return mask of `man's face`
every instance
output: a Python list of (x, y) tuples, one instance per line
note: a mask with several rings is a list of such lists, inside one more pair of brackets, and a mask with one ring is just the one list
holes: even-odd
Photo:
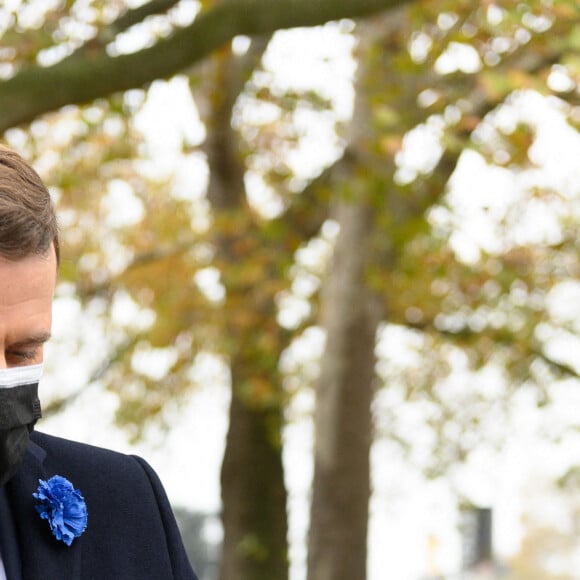
[(56, 281), (56, 259), (54, 250), (51, 246), (46, 255), (33, 255), (17, 260), (8, 260), (0, 255), (0, 369), (37, 364), (43, 362), (43, 346), (50, 336), (52, 313), (52, 303)]

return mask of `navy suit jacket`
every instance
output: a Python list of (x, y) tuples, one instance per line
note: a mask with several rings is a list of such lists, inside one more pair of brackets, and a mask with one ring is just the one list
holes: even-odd
[[(3, 558), (9, 580), (197, 580), (186, 555), (178, 528), (163, 487), (153, 469), (140, 458), (33, 432), (25, 458), (18, 472), (6, 485), (0, 500)], [(62, 475), (83, 493), (88, 513), (87, 528), (81, 536), (75, 539), (70, 547), (55, 539), (46, 520), (42, 520), (35, 509), (32, 494), (38, 489), (38, 479), (46, 480), (54, 475)]]

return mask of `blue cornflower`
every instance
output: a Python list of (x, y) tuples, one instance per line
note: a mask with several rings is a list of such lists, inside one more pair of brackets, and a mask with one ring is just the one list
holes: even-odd
[(33, 497), (38, 501), (35, 507), (41, 518), (48, 521), (52, 532), (56, 539), (64, 542), (67, 546), (71, 545), (73, 540), (84, 532), (87, 526), (87, 511), (85, 502), (80, 490), (74, 488), (71, 482), (59, 475), (55, 475), (47, 481), (39, 480), (39, 486)]

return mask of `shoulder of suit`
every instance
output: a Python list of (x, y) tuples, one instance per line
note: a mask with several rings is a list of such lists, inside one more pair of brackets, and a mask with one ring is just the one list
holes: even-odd
[(31, 441), (42, 449), (46, 454), (45, 465), (49, 465), (56, 469), (65, 469), (73, 466), (75, 471), (93, 472), (106, 469), (109, 473), (113, 472), (143, 476), (146, 463), (140, 458), (104, 448), (46, 434), (35, 430), (31, 435)]
[(34, 430), (31, 434), (30, 439), (49, 453), (57, 449), (59, 453), (86, 454), (110, 455), (122, 457), (128, 457), (125, 454), (105, 448), (55, 436)]

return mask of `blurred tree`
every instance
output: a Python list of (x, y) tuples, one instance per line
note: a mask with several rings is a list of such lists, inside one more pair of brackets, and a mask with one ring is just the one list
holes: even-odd
[(204, 145), (210, 172), (208, 196), (215, 218), (216, 265), (220, 270), (225, 290), (223, 309), (223, 334), (227, 342), (224, 349), (229, 361), (232, 387), (228, 433), (221, 478), (222, 512), (225, 539), (222, 551), (221, 580), (288, 578), (286, 492), (282, 463), (282, 393), (277, 358), (285, 343), (281, 330), (275, 323), (276, 310), (275, 295), (281, 285), (269, 275), (280, 256), (264, 251), (259, 220), (250, 212), (246, 201), (244, 180), (245, 168), (238, 137), (232, 127), (233, 108), (250, 74), (259, 62), (266, 43), (255, 43), (245, 56), (236, 58), (229, 49), (212, 58), (213, 70), (206, 70), (204, 97), (208, 103), (204, 120), (208, 135)]
[[(450, 180), (466, 151), (476, 151), (480, 162), (522, 175), (532, 166), (536, 127), (529, 119), (506, 129), (500, 118), (515, 92), (529, 89), (558, 96), (560, 109), (571, 125), (577, 123), (577, 7), (575, 2), (430, 2), (344, 1), (267, 3), (231, 0), (220, 2), (153, 1), (127, 11), (123, 3), (107, 2), (84, 11), (75, 2), (44, 8), (32, 17), (26, 6), (6, 12), (0, 75), (0, 125), (8, 142), (28, 155), (48, 178), (61, 209), (66, 252), (62, 278), (75, 281), (78, 296), (97, 312), (133, 308), (148, 322), (124, 322), (106, 316), (108, 348), (94, 377), (102, 377), (121, 398), (118, 418), (137, 438), (148, 419), (162, 416), (167, 403), (181, 400), (191, 385), (196, 352), (217, 352), (228, 365), (232, 389), (230, 424), (222, 474), (224, 537), (222, 580), (284, 578), (288, 575), (284, 476), (281, 461), (283, 413), (289, 394), (279, 362), (285, 350), (307, 325), (321, 323), (327, 338), (317, 386), (315, 469), (309, 547), (309, 576), (314, 580), (364, 578), (370, 476), (369, 453), (374, 428), (371, 407), (377, 385), (387, 383), (389, 393), (410, 405), (426, 404), (433, 411), (425, 420), (438, 436), (424, 467), (433, 475), (464, 459), (486, 432), (489, 397), (472, 388), (448, 396), (445, 382), (460, 352), (473, 372), (492, 363), (503, 369), (508, 384), (535, 383), (540, 403), (548, 399), (547, 383), (564, 374), (576, 376), (574, 365), (553, 356), (547, 337), (554, 327), (545, 300), (553, 286), (577, 274), (577, 216), (567, 208), (556, 241), (521, 241), (509, 236), (527, 207), (558, 208), (563, 196), (534, 181), (497, 225), (498, 247), (469, 262), (451, 239), (461, 226), (448, 193)], [(329, 113), (325, 96), (278, 89), (259, 62), (267, 40), (254, 38), (248, 51), (235, 51), (225, 43), (240, 34), (267, 35), (280, 28), (366, 15), (398, 6), (366, 24), (358, 24), (356, 104), (351, 127), (342, 134), (344, 153), (317, 177), (299, 181), (287, 159), (300, 140), (296, 114), (305, 108)], [(207, 132), (202, 150), (209, 172), (208, 207), (174, 192), (166, 177), (152, 175), (133, 119), (147, 97), (142, 91), (127, 91), (179, 72), (187, 74)], [(311, 313), (295, 324), (279, 324), (280, 300), (292, 293), (298, 252), (317, 239), (328, 217), (341, 226), (327, 272), (317, 275), (324, 292), (312, 292)], [(376, 362), (375, 342), (386, 330), (404, 327), (420, 337), (421, 365), (400, 366), (389, 355)], [(264, 215), (247, 200), (250, 169), (276, 192), (282, 209), (273, 217)], [(411, 448), (413, 443), (392, 406), (376, 406), (376, 428)], [(272, 122), (253, 125), (243, 107), (275, 110)], [(138, 362), (155, 354), (169, 361), (161, 378)], [(144, 49), (124, 48), (123, 34), (145, 28)], [(135, 208), (134, 215), (116, 215), (113, 202), (119, 196)], [(224, 294), (204, 291), (201, 281), (210, 275)], [(38, 117), (61, 106), (93, 101), (88, 105)], [(184, 137), (182, 147), (189, 155), (198, 145)], [(27, 132), (12, 127), (33, 121)], [(177, 9), (195, 8), (186, 19)], [(189, 68), (204, 57), (203, 68)], [(408, 160), (418, 150), (420, 163)]]
[[(47, 25), (39, 33), (36, 26), (31, 27), (34, 32), (25, 36), (11, 35), (5, 39), (15, 47), (23, 47), (25, 60), (11, 50), (7, 50), (9, 77), (0, 83), (0, 131), (30, 121), (41, 114), (69, 104), (80, 104), (121, 91), (140, 87), (156, 79), (165, 78), (185, 70), (238, 35), (258, 36), (293, 27), (318, 25), (333, 20), (366, 16), (402, 3), (409, 0), (321, 0), (314, 2), (303, 0), (280, 0), (274, 5), (268, 0), (227, 0), (198, 2), (196, 8), (202, 12), (187, 26), (177, 26), (170, 19), (170, 33), (159, 34), (151, 46), (126, 53), (110, 46), (127, 29), (141, 24), (152, 15), (165, 14), (181, 2), (177, 0), (153, 0), (131, 10), (122, 3), (91, 7), (89, 21), (81, 22), (87, 27), (76, 34), (67, 31), (65, 15), (69, 9), (67, 2), (55, 8), (36, 6), (38, 18), (44, 18)], [(34, 58), (39, 48), (43, 54), (40, 62)], [(59, 50), (54, 50), (55, 39)], [(73, 1), (71, 14), (75, 14)]]
[[(520, 335), (507, 320), (499, 330), (484, 323), (473, 333), (468, 320), (448, 333), (443, 322), (444, 302), (433, 291), (438, 278), (462, 286), (469, 283), (471, 293), (478, 293), (492, 280), (508, 284), (497, 293), (505, 297), (518, 282), (545, 292), (558, 280), (557, 269), (546, 276), (545, 264), (526, 252), (525, 263), (513, 264), (509, 250), (500, 258), (503, 277), (463, 263), (434, 236), (428, 221), (431, 210), (444, 203), (445, 188), (466, 147), (470, 146), (471, 133), (510, 92), (536, 82), (527, 76), (553, 66), (558, 54), (544, 38), (531, 40), (525, 49), (526, 63), (516, 45), (507, 54), (492, 60), (486, 53), (494, 35), (515, 38), (521, 21), (501, 18), (490, 31), (489, 12), (465, 4), (441, 13), (445, 3), (438, 3), (432, 15), (426, 5), (390, 11), (389, 18), (359, 25), (359, 81), (357, 85), (357, 103), (345, 156), (332, 168), (342, 176), (337, 219), (340, 230), (321, 308), (326, 336), (326, 348), (317, 385), (315, 467), (309, 541), (309, 577), (313, 580), (364, 578), (366, 563), (366, 523), (370, 484), (369, 455), (372, 430), (370, 408), (373, 397), (375, 334), (382, 320), (428, 331), (439, 343), (432, 354), (433, 368), (412, 369), (414, 377), (405, 384), (415, 399), (437, 400), (433, 421), (439, 446), (445, 453), (434, 452), (430, 459), (432, 473), (445, 471), (450, 463), (464, 460), (473, 445), (465, 435), (486, 436), (486, 432), (472, 429), (481, 418), (476, 410), (472, 425), (463, 425), (452, 443), (446, 435), (451, 420), (457, 427), (460, 413), (447, 414), (447, 405), (436, 395), (447, 356), (441, 338), (467, 348), (475, 369), (488, 364), (500, 348), (513, 383), (538, 380), (533, 374), (533, 360), (539, 357), (557, 373), (576, 376), (576, 371), (550, 359), (535, 341), (533, 329), (545, 319), (529, 302), (519, 310), (526, 322)], [(487, 57), (495, 69), (493, 87), (486, 87), (486, 64), (478, 75), (459, 75), (451, 81), (433, 68), (468, 29), (473, 54), (484, 64)], [(426, 138), (429, 125), (438, 126), (440, 153), (430, 166), (404, 177), (404, 138), (422, 126)], [(513, 168), (529, 164), (528, 151), (533, 142), (527, 126), (511, 133), (510, 141), (517, 156), (509, 155)], [(418, 29), (429, 35), (430, 53), (419, 59), (407, 47)], [(573, 19), (561, 23), (567, 35), (572, 34), (578, 13), (563, 9)], [(523, 282), (522, 277), (534, 276), (542, 268), (542, 281)], [(420, 107), (421, 96), (430, 93), (435, 102)], [(471, 309), (468, 296), (462, 296), (460, 310)], [(457, 118), (450, 123), (450, 107), (456, 108)], [(397, 281), (400, 275), (406, 276), (402, 286)], [(430, 29), (430, 18), (439, 25)], [(443, 27), (443, 13), (450, 21)], [(427, 321), (431, 307), (435, 317)], [(415, 382), (422, 374), (420, 390)], [(437, 121), (438, 111), (446, 112)], [(498, 330), (506, 339), (498, 340)]]

